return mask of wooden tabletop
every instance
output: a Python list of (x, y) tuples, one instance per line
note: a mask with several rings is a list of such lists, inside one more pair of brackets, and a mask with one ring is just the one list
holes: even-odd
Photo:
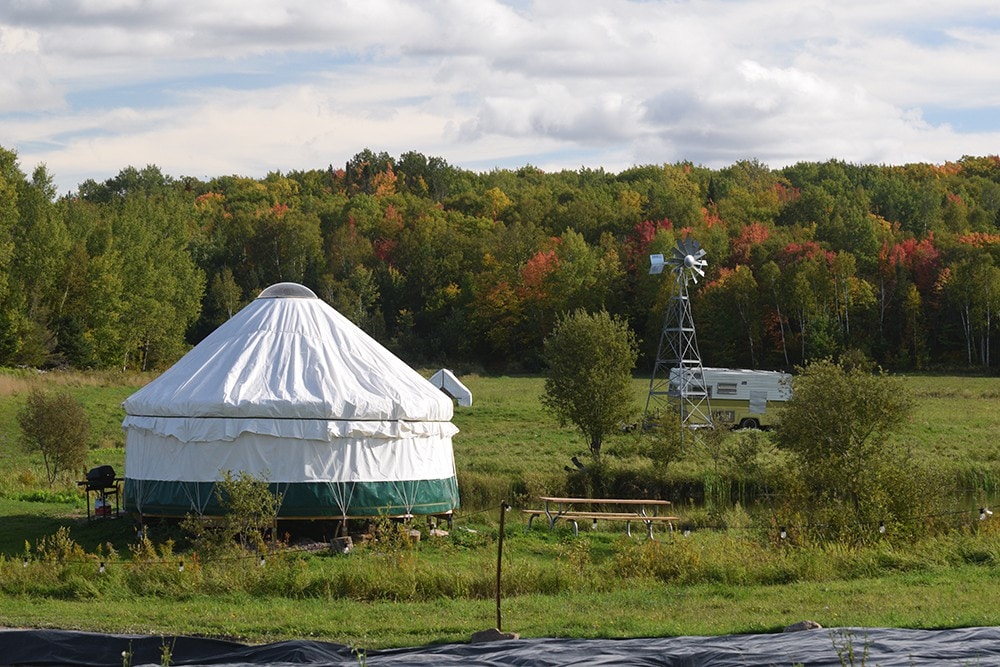
[(671, 505), (670, 501), (655, 499), (617, 499), (595, 498), (552, 497), (539, 496), (539, 499), (545, 502), (565, 504), (587, 503), (602, 504), (641, 505)]

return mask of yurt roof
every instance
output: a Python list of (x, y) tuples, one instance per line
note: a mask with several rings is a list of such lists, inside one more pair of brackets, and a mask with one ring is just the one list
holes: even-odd
[(264, 290), (257, 298), (203, 340), (164, 373), (122, 403), (128, 415), (167, 417), (215, 417), (284, 419), (449, 421), (453, 413), (452, 402), (444, 393), (307, 288), (294, 283), (279, 283)]

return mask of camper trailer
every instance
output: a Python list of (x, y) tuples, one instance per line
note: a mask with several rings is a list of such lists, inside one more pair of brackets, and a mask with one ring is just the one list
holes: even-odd
[(767, 428), (775, 423), (777, 411), (791, 396), (790, 376), (786, 373), (772, 371), (714, 368), (704, 367), (703, 372), (704, 386), (708, 396), (714, 422), (734, 425), (740, 428)]

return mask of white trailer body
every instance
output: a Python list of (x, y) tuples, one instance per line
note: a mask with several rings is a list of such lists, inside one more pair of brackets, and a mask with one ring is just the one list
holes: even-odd
[(708, 394), (713, 420), (717, 425), (723, 423), (745, 428), (771, 427), (776, 421), (778, 409), (791, 397), (791, 376), (786, 373), (775, 371), (718, 368), (704, 367), (703, 372), (704, 385)]

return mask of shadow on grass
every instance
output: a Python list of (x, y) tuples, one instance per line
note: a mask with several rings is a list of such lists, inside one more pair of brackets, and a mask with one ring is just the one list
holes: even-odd
[(41, 513), (35, 514), (17, 513), (0, 515), (0, 554), (6, 557), (19, 557), (25, 553), (26, 543), (32, 548), (44, 537), (53, 535), (61, 528), (65, 527), (69, 529), (71, 538), (89, 553), (93, 553), (99, 545), (111, 544), (120, 552), (125, 552), (129, 544), (135, 542), (135, 532), (133, 522), (125, 515), (114, 518), (89, 519), (85, 516), (62, 515)]

